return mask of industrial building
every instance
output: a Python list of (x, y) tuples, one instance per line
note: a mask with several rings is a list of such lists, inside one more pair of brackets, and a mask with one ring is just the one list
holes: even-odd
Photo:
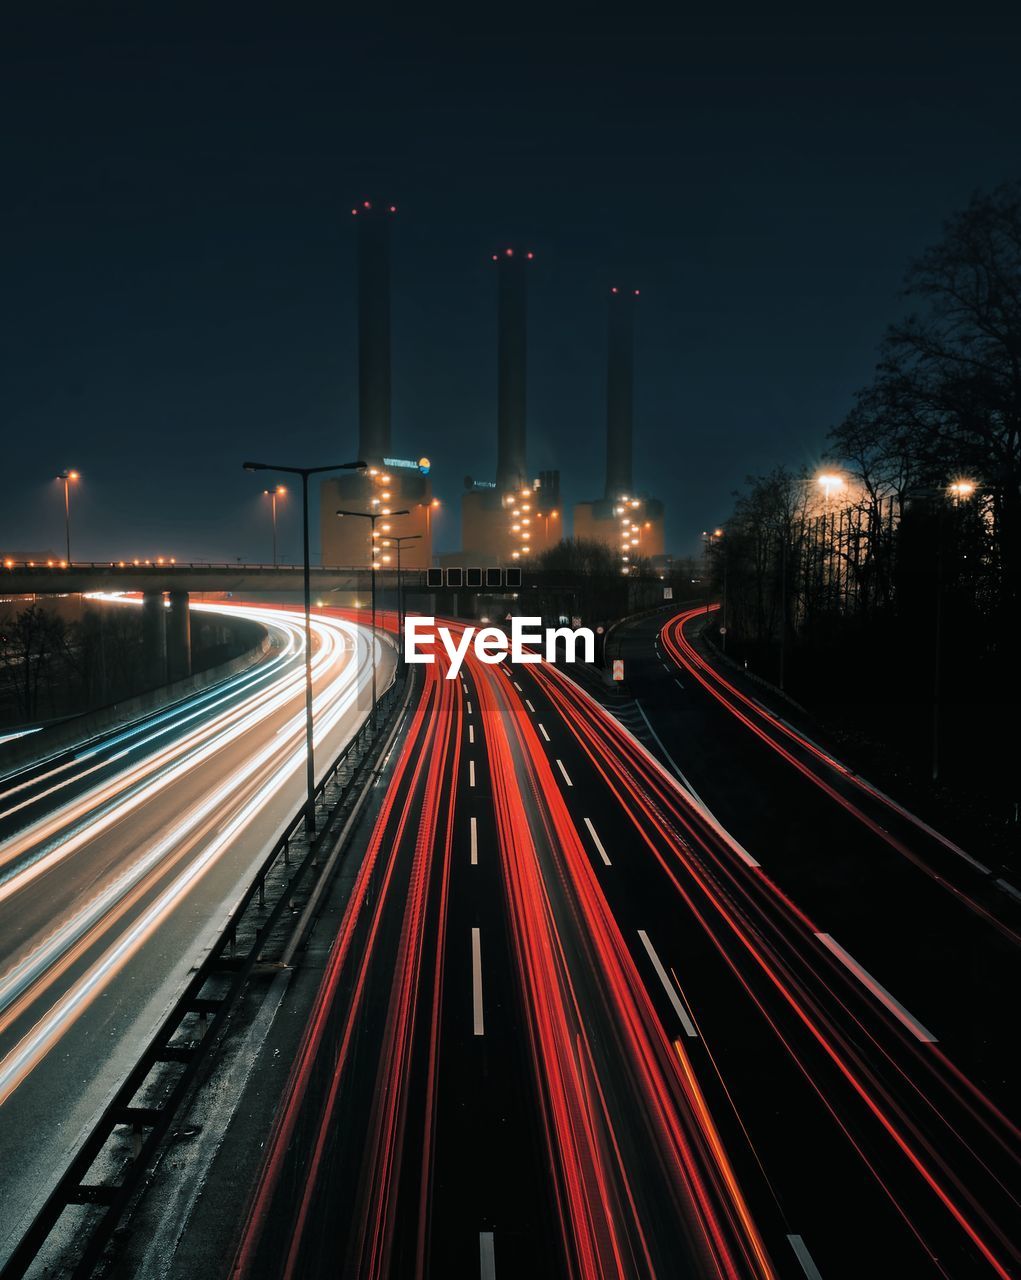
[(534, 254), (509, 247), (492, 256), (497, 266), (497, 318), (498, 334), (497, 391), (497, 464), (495, 481), (467, 480), (461, 511), (461, 551), (458, 556), (464, 563), (482, 566), (511, 565), (556, 544), (563, 537), (558, 471), (546, 471), (534, 476), (528, 471), (526, 446), (527, 408), (527, 273)]
[(639, 291), (614, 286), (609, 293), (608, 317), (606, 478), (603, 498), (575, 504), (573, 530), (575, 538), (597, 541), (615, 550), (620, 557), (622, 571), (626, 572), (635, 561), (662, 557), (665, 551), (664, 508), (662, 501), (636, 492), (633, 475), (634, 327), (635, 306)]
[[(391, 227), (397, 208), (392, 205), (377, 205), (367, 200), (351, 210), (357, 226), (357, 288), (359, 436), (358, 457), (369, 463), (366, 471), (343, 473), (323, 479), (320, 491), (320, 530), (323, 565), (358, 566), (374, 562), (387, 568), (397, 564), (395, 536), (418, 536), (401, 547), (401, 566), (419, 568), (432, 564), (432, 515), (438, 503), (433, 496), (428, 457), (396, 457), (391, 446)], [(340, 508), (377, 515), (379, 520), (337, 517)], [(403, 510), (408, 513), (388, 519), (389, 513)]]

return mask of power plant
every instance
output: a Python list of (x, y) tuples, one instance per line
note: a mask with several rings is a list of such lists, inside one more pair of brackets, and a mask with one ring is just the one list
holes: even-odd
[(559, 471), (547, 471), (531, 477), (527, 464), (527, 274), (535, 254), (509, 247), (492, 255), (497, 267), (497, 464), (495, 481), (466, 480), (466, 491), (462, 496), (462, 556), (467, 562), (481, 566), (513, 564), (538, 553), (562, 540)]
[[(401, 566), (420, 569), (432, 563), (432, 518), (435, 505), (430, 477), (428, 457), (395, 458), (391, 445), (391, 229), (397, 206), (379, 205), (367, 200), (351, 210), (357, 226), (357, 282), (359, 457), (369, 464), (364, 472), (345, 473), (322, 481), (320, 492), (320, 528), (323, 565), (356, 566), (372, 563), (390, 568), (397, 563), (396, 545), (391, 537), (414, 537), (401, 548)], [(379, 521), (337, 517), (340, 508), (382, 517)], [(404, 510), (408, 513), (386, 521), (388, 514)]]
[(664, 507), (660, 500), (636, 494), (633, 478), (634, 322), (635, 305), (640, 292), (615, 286), (610, 289), (608, 308), (606, 470), (603, 498), (576, 504), (574, 508), (574, 537), (603, 543), (618, 552), (623, 573), (636, 561), (664, 556)]
[[(394, 456), (391, 440), (391, 231), (397, 207), (366, 200), (351, 210), (356, 226), (359, 456), (368, 464), (364, 472), (343, 473), (322, 480), (320, 495), (322, 564), (396, 566), (397, 537), (410, 539), (401, 546), (401, 565), (418, 569), (439, 562), (432, 549), (432, 519), (439, 502), (433, 495), (430, 460), (414, 451), (407, 457)], [(481, 567), (504, 566), (527, 562), (566, 536), (558, 470), (529, 471), (527, 454), (528, 278), (535, 254), (510, 246), (492, 255), (497, 277), (496, 462), (494, 479), (466, 479), (461, 501), (461, 550), (443, 559)], [(613, 287), (609, 293), (606, 389), (606, 472), (603, 496), (574, 506), (573, 533), (576, 538), (597, 541), (613, 549), (625, 574), (638, 562), (664, 556), (664, 510), (662, 501), (636, 492), (633, 474), (635, 311), (639, 290)], [(375, 520), (337, 517), (338, 509), (375, 516)]]

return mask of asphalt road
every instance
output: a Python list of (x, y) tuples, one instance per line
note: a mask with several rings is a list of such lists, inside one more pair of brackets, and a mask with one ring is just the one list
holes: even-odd
[(547, 667), (469, 664), (456, 682), (426, 667), (426, 687), (373, 831), (237, 1235), (232, 1274), (247, 1276), (779, 1276), (810, 1277), (1010, 1275), (1018, 1257), (1008, 1235), (1017, 1210), (1019, 1136), (1005, 1115), (1012, 1089), (1010, 990), (1017, 990), (1013, 900), (976, 854), (941, 840), (791, 729), (771, 727), (786, 756), (703, 685), (658, 635), (662, 621), (637, 625), (624, 636), (628, 689), (603, 696), (614, 716), (565, 675)]
[[(304, 627), (294, 610), (218, 605), (211, 611), (243, 613), (266, 624), (275, 645), (266, 659), (247, 671), (157, 714), (0, 780), (0, 1261), (5, 1257), (89, 1126), (177, 995), (193, 965), (221, 928), (231, 908), (304, 795)], [(337, 615), (314, 619), (313, 654), (319, 772), (324, 771), (359, 725), (369, 704), (370, 657), (366, 632)], [(378, 646), (382, 682), (389, 678), (395, 656), (389, 643)]]

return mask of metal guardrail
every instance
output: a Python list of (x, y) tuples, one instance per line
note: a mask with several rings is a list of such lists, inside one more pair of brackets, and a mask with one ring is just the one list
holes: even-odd
[(374, 756), (372, 749), (411, 692), (411, 682), (395, 678), (380, 697), (375, 725), (371, 714), (337, 757), (315, 791), (318, 812), (325, 816), (317, 834), (309, 840), (304, 831), (304, 804), (275, 843), (180, 996), (100, 1116), (1, 1271), (0, 1280), (19, 1280), (42, 1254), (61, 1217), (74, 1206), (85, 1206), (85, 1221), (77, 1224), (72, 1234), (77, 1256), (70, 1273), (74, 1280), (86, 1280), (95, 1270), (114, 1231), (143, 1185), (201, 1068), (221, 1039), (229, 1015), (258, 962), (274, 964), (267, 956), (271, 937), (286, 908), (291, 909), (338, 818), (353, 806)]

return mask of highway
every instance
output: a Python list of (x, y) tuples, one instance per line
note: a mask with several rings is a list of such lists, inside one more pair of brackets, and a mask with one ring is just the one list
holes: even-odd
[[(219, 931), (256, 867), (304, 798), (304, 626), (301, 614), (289, 608), (192, 604), (194, 610), (241, 615), (266, 625), (274, 647), (260, 663), (165, 709), (0, 780), (0, 1206), (0, 1259), (4, 1259), (89, 1125), (175, 999), (194, 964)], [(318, 774), (322, 775), (367, 713), (371, 665), (368, 632), (339, 616), (320, 614), (313, 617), (313, 666)], [(395, 660), (391, 645), (376, 641), (382, 682), (388, 681)]]
[(780, 733), (789, 756), (816, 761), (810, 778), (696, 679), (682, 634), (694, 611), (666, 627), (646, 622), (628, 633), (629, 690), (622, 722), (562, 671), (541, 664), (485, 665), (471, 657), (457, 681), (442, 679), (442, 664), (424, 668), (424, 691), (398, 754), (233, 1244), (232, 1276), (724, 1277), (1009, 1276), (1017, 1265), (1018, 1132), (1006, 1115), (1012, 1022), (1007, 999), (1018, 961), (1009, 899), (964, 852), (855, 780), (841, 764)]

